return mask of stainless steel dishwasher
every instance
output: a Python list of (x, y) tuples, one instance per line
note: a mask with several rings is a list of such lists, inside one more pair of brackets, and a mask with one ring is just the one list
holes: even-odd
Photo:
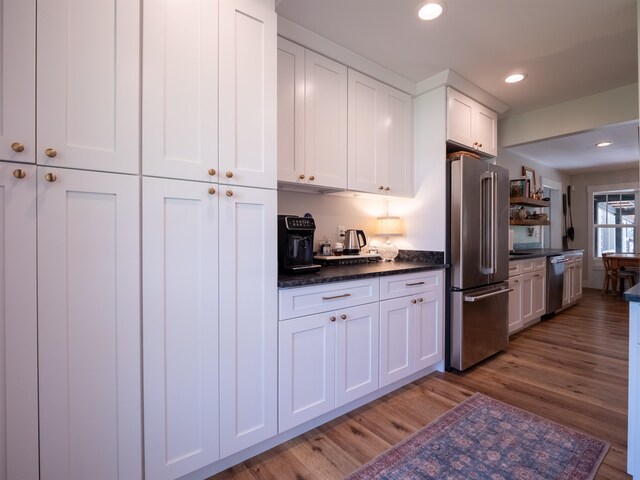
[(546, 313), (549, 314), (558, 311), (562, 306), (564, 283), (565, 263), (567, 262), (567, 258), (563, 255), (554, 255), (547, 258), (547, 298)]

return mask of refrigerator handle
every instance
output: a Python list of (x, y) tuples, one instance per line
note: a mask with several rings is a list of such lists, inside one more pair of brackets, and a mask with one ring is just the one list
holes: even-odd
[(495, 274), (497, 269), (497, 198), (497, 176), (495, 172), (486, 171), (480, 176), (481, 186), (480, 190), (481, 198), (480, 200), (481, 210), (480, 220), (481, 224), (481, 239), (480, 243), (481, 249), (481, 262), (480, 269), (483, 274)]
[(477, 296), (464, 296), (464, 302), (474, 302), (501, 294), (508, 293), (512, 292), (514, 290), (511, 288), (507, 288), (505, 289), (501, 289), (501, 290), (490, 293)]

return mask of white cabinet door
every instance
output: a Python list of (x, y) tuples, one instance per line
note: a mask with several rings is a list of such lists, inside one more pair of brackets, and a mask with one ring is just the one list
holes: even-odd
[(386, 187), (390, 189), (386, 192), (393, 195), (408, 196), (413, 196), (412, 128), (412, 103), (411, 96), (385, 85), (386, 97), (386, 118), (383, 122), (383, 126), (387, 140), (386, 145)]
[(278, 56), (277, 60), (278, 70), (277, 112), (278, 118), (278, 181), (289, 182), (306, 183), (304, 156), (305, 122), (305, 48), (278, 36)]
[(212, 463), (219, 458), (218, 395), (218, 196), (209, 193), (207, 185), (201, 183), (153, 178), (143, 178), (143, 313), (145, 470), (147, 477), (155, 479), (174, 479)]
[(338, 311), (336, 326), (336, 357), (336, 407), (341, 406), (378, 389), (379, 333), (379, 312), (377, 303), (372, 303)]
[(0, 478), (4, 480), (17, 479), (39, 479), (38, 458), (37, 319), (36, 301), (36, 222), (35, 211), (36, 189), (36, 166), (0, 162), (0, 414)]
[(535, 318), (533, 301), (534, 297), (533, 284), (534, 286), (533, 277), (533, 273), (523, 274), (520, 278), (522, 286), (521, 309), (521, 318), (524, 326), (529, 321)]
[(142, 72), (142, 172), (146, 175), (206, 181), (216, 180), (218, 165), (218, 0), (179, 1), (167, 0), (144, 0)]
[(305, 72), (305, 172), (310, 184), (346, 189), (347, 183), (347, 67), (306, 49)]
[(571, 289), (570, 298), (571, 302), (575, 302), (582, 297), (582, 260), (578, 259), (572, 266), (571, 275)]
[(277, 431), (277, 264), (276, 239), (277, 191), (239, 187), (225, 187), (220, 190), (219, 254), (220, 276), (219, 285), (220, 311), (220, 438), (221, 458), (229, 455), (275, 435)]
[(37, 12), (37, 163), (43, 165), (128, 173), (139, 173), (139, 83), (140, 5), (138, 0), (107, 0), (99, 2), (61, 0), (39, 0)]
[(533, 274), (532, 283), (532, 302), (533, 318), (538, 318), (546, 313), (546, 276), (544, 271), (537, 271)]
[(218, 178), (221, 183), (268, 188), (276, 188), (277, 184), (277, 78), (276, 17), (273, 0), (227, 0), (220, 2), (219, 31), (219, 164), (220, 170)]
[(417, 371), (435, 364), (443, 359), (444, 320), (443, 301), (443, 293), (441, 289), (438, 291), (428, 292), (418, 295), (417, 302), (414, 307), (415, 313), (415, 328), (414, 332), (415, 350), (415, 370)]
[[(142, 478), (141, 400), (140, 251), (139, 179), (133, 176), (38, 167), (38, 328), (41, 479), (85, 478), (124, 479)], [(45, 181), (45, 175), (55, 175), (55, 181)]]
[(572, 280), (571, 269), (571, 265), (572, 261), (569, 261), (564, 264), (565, 265), (565, 269), (563, 277), (563, 287), (562, 306), (565, 306), (571, 303), (571, 298), (572, 286), (571, 284)]
[(523, 324), (521, 315), (522, 301), (522, 285), (520, 276), (512, 277), (508, 279), (509, 288), (513, 290), (509, 293), (509, 332), (510, 334), (522, 328)]
[(474, 142), (473, 118), (476, 102), (452, 89), (448, 88), (447, 91), (447, 138), (454, 142), (471, 147)]
[(497, 114), (491, 110), (477, 103), (474, 119), (475, 127), (475, 142), (477, 142), (476, 148), (481, 151), (493, 156), (497, 156)]
[(411, 301), (414, 297), (401, 297), (380, 302), (380, 387), (386, 386), (411, 374), (414, 370), (414, 314)]
[(24, 0), (20, 1), (0, 1), (0, 30), (1, 34), (0, 51), (0, 160), (35, 163), (35, 47), (36, 37), (35, 33), (36, 5), (35, 0)]
[(282, 432), (332, 410), (335, 406), (335, 371), (336, 351), (335, 332), (336, 312), (332, 311), (279, 322), (279, 431)]

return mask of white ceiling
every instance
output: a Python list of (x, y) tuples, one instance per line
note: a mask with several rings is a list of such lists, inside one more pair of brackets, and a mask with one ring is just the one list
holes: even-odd
[[(419, 21), (415, 15), (421, 0), (279, 0), (276, 9), (278, 14), (365, 57), (415, 82), (419, 82), (447, 69), (453, 70), (510, 107), (501, 118), (609, 90), (637, 82), (638, 70), (636, 0), (440, 0), (445, 10), (441, 17), (431, 22)], [(590, 150), (583, 145), (591, 145), (598, 132), (586, 132), (579, 135), (518, 147), (513, 150), (527, 157), (569, 172), (584, 170), (586, 157), (593, 158), (596, 165), (605, 154), (608, 166), (638, 162), (637, 130), (627, 125), (601, 133), (617, 135), (622, 145), (616, 141), (606, 153)], [(508, 85), (503, 82), (504, 77), (516, 70), (525, 71), (529, 77), (519, 84)], [(634, 159), (628, 158), (634, 150)]]

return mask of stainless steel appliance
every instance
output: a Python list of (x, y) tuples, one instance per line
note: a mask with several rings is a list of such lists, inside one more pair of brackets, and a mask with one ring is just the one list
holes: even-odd
[(311, 273), (319, 270), (321, 266), (313, 263), (314, 257), (313, 251), (315, 224), (314, 220), (308, 213), (303, 217), (292, 215), (278, 215), (278, 260), (279, 270), (284, 273)]
[(449, 243), (448, 262), (451, 266), (450, 279), (450, 326), (449, 337), (450, 345), (449, 358), (451, 367), (461, 371), (505, 348), (508, 344), (508, 265), (509, 173), (506, 169), (469, 156), (459, 155), (448, 163), (449, 188), (450, 192), (447, 212), (449, 219)]
[(561, 308), (563, 299), (565, 264), (568, 260), (565, 255), (556, 255), (547, 257), (547, 298), (546, 313), (549, 314), (555, 312)]
[(344, 247), (343, 251), (345, 255), (357, 255), (360, 253), (360, 249), (366, 245), (366, 238), (363, 230), (349, 229), (345, 231)]

